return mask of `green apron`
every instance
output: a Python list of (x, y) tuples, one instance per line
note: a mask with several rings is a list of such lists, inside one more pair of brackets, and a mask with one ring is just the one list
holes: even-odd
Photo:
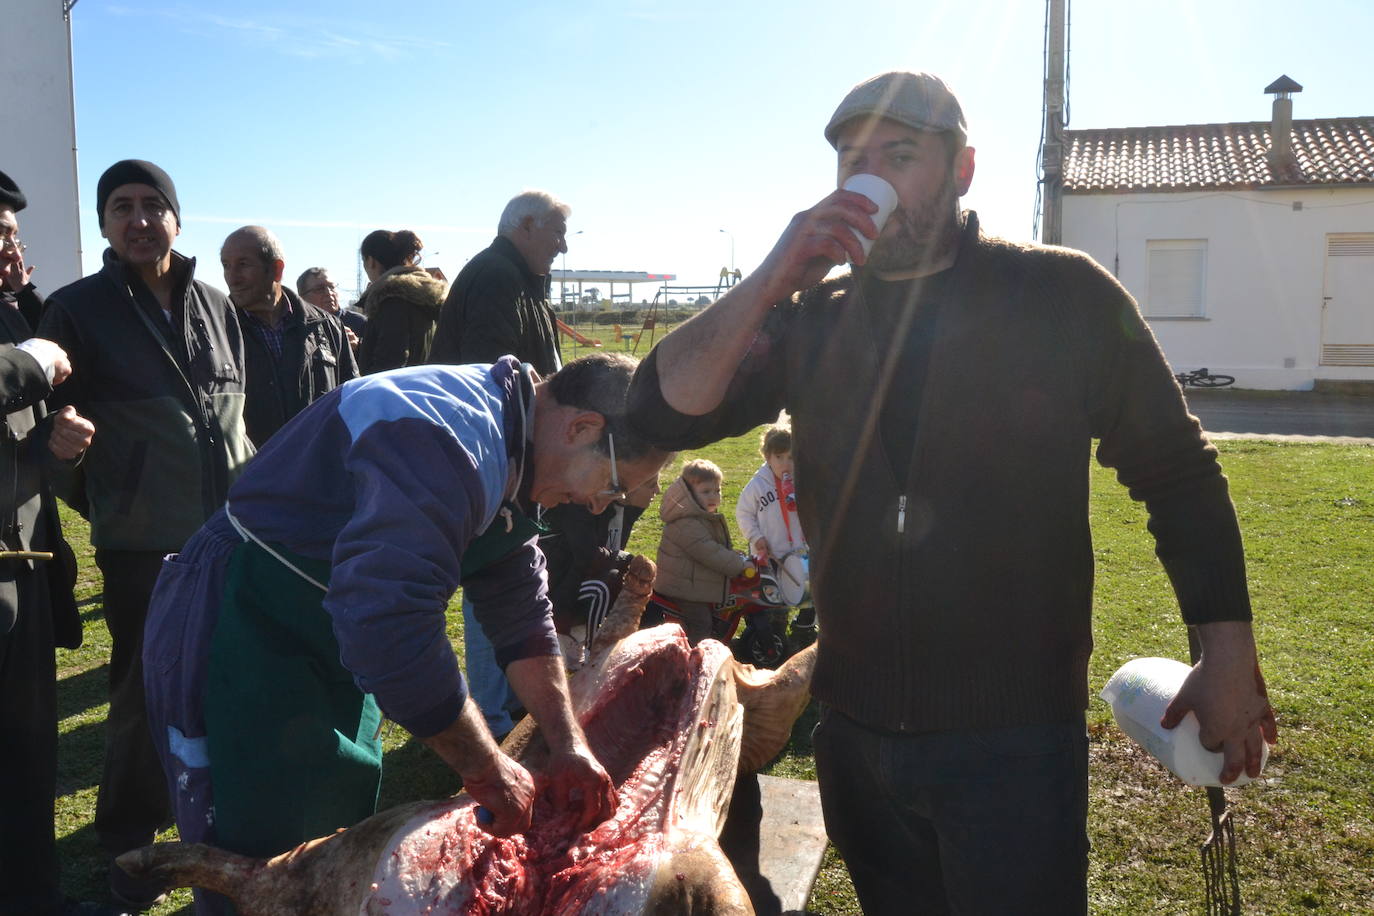
[[(247, 541), (235, 548), (228, 565), (220, 613), (211, 642), (204, 705), (213, 790), (217, 845), (251, 856), (272, 856), (305, 841), (352, 825), (375, 812), (381, 772), (380, 711), (372, 695), (363, 695), (339, 660), (339, 647), (321, 600), (325, 594), (257, 545)], [(273, 548), (313, 578), (327, 585), (330, 564), (298, 556), (274, 544)]]
[[(211, 641), (204, 705), (211, 770), (217, 844), (245, 855), (272, 856), (290, 849), (302, 842), (352, 825), (375, 813), (381, 773), (380, 711), (373, 697), (362, 693), (341, 663), (330, 617), (322, 606), (324, 593), (254, 542), (246, 542), (234, 548), (227, 570), (219, 617)], [(546, 529), (510, 505), (511, 531), (500, 516), (463, 551), (462, 576), (467, 577), (500, 560)], [(272, 548), (316, 581), (328, 586), (330, 567), (327, 562), (305, 558), (273, 543)]]

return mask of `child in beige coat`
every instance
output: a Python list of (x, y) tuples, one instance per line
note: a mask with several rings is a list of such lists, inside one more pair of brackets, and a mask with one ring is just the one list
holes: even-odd
[(723, 474), (718, 466), (708, 460), (696, 459), (685, 464), (681, 474), (663, 494), (659, 512), (664, 524), (657, 555), (658, 571), (655, 590), (674, 601), (681, 611), (683, 627), (692, 646), (711, 635), (712, 607), (725, 599), (728, 579), (743, 573), (747, 559), (732, 549), (727, 522), (719, 512)]

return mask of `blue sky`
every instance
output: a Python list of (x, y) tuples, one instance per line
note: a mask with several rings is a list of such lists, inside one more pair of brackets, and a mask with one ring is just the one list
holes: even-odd
[[(849, 86), (883, 69), (928, 69), (945, 77), (962, 98), (978, 169), (967, 201), (990, 231), (1013, 238), (1030, 238), (1040, 120), (1043, 6), (1039, 0), (877, 0), (849, 5), (808, 0), (669, 3), (641, 0), (495, 4), (420, 0), (406, 3), (123, 0), (80, 0), (72, 24), (85, 266), (94, 270), (103, 246), (93, 213), (95, 180), (117, 158), (149, 158), (166, 168), (177, 183), (184, 222), (177, 249), (200, 258), (199, 277), (222, 287), (217, 251), (224, 236), (247, 221), (267, 225), (284, 241), (288, 278), (318, 263), (352, 287), (358, 242), (371, 228), (414, 228), (427, 244), (426, 262), (453, 275), (489, 242), (503, 203), (524, 187), (546, 187), (573, 205), (568, 269), (647, 270), (705, 283), (731, 260), (746, 273), (762, 259), (792, 214), (815, 203), (834, 186), (834, 155), (820, 131)], [(1261, 89), (1284, 72), (1306, 87), (1293, 104), (1296, 119), (1374, 114), (1374, 72), (1367, 55), (1374, 14), (1365, 0), (1324, 0), (1303, 5), (1269, 0), (1094, 0), (1072, 4), (1071, 128), (1268, 120), (1270, 100)]]

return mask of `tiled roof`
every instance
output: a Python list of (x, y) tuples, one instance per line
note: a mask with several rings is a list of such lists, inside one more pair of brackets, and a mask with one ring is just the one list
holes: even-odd
[(1064, 191), (1069, 192), (1109, 192), (1223, 189), (1374, 184), (1374, 117), (1294, 120), (1291, 135), (1296, 167), (1275, 175), (1268, 160), (1270, 122), (1065, 131)]

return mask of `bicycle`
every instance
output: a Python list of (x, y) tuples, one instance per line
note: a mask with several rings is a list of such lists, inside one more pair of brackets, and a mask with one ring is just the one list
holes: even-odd
[(1206, 367), (1189, 372), (1176, 373), (1175, 378), (1181, 387), (1214, 388), (1229, 386), (1235, 382), (1235, 377), (1228, 375), (1210, 373)]

